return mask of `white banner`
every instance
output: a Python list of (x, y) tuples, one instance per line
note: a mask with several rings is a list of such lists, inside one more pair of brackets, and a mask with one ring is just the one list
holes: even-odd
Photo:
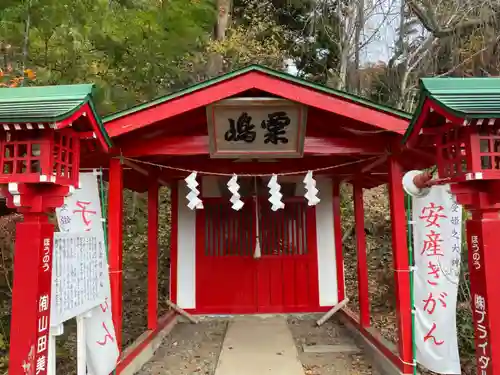
[(456, 203), (449, 191), (449, 186), (434, 186), (428, 196), (421, 198), (413, 198), (413, 214), (414, 228), (413, 232), (415, 265), (414, 284), (414, 302), (416, 311), (415, 322), (416, 358), (419, 363), (432, 371), (442, 374), (460, 374), (461, 370), (458, 349), (456, 325), (456, 309), (458, 286), (460, 273), (462, 229), (462, 207)]
[[(104, 278), (105, 302), (91, 310), (91, 317), (85, 320), (86, 341), (89, 372), (94, 375), (108, 375), (115, 369), (119, 354), (111, 311), (110, 283), (109, 275)], [(56, 210), (57, 218), (60, 230), (64, 232), (76, 232), (89, 231), (98, 236), (104, 241), (104, 236), (101, 205), (97, 177), (94, 173), (80, 173), (80, 187), (70, 196), (66, 198), (64, 206)]]

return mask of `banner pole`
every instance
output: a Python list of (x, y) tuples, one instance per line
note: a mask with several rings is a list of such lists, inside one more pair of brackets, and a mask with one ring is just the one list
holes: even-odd
[(409, 274), (410, 278), (410, 297), (412, 313), (411, 315), (412, 317), (411, 322), (413, 362), (413, 374), (416, 375), (417, 373), (416, 351), (415, 328), (415, 314), (414, 291), (414, 267), (415, 265), (413, 251), (413, 243), (412, 238), (413, 234), (412, 219), (412, 198), (409, 194), (405, 194), (406, 198), (406, 203), (407, 225), (408, 228), (407, 233), (408, 249), (410, 272)]
[[(107, 217), (107, 213), (108, 203), (104, 192), (103, 169), (101, 166), (100, 171), (98, 176), (99, 184), (99, 193), (100, 193), (102, 217), (104, 219), (102, 223), (103, 227), (104, 239), (105, 248), (107, 261), (109, 261), (108, 258), (109, 257), (108, 248)], [(116, 368), (112, 373), (113, 375), (117, 375)]]

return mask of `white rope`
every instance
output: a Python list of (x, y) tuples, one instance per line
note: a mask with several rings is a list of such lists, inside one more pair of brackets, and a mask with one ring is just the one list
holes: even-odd
[(413, 367), (416, 367), (417, 365), (416, 361), (411, 362), (413, 363), (403, 361), (401, 358), (399, 358), (402, 363)]
[[(380, 158), (377, 156), (373, 157), (335, 165), (313, 169), (302, 170), (290, 172), (276, 173), (254, 174), (238, 174), (239, 177), (267, 177), (271, 176), (275, 174), (279, 176), (287, 176), (307, 174), (309, 171), (313, 172), (319, 172), (343, 167), (357, 164), (374, 160)], [(221, 176), (232, 177), (234, 174), (234, 172), (228, 173), (212, 172), (210, 171), (194, 170), (183, 168), (154, 163), (137, 159), (122, 157), (125, 161), (126, 160), (137, 163), (141, 163), (146, 165), (173, 170), (189, 173), (196, 172), (203, 175)]]

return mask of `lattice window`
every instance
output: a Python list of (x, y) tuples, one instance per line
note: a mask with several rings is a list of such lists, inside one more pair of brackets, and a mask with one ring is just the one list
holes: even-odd
[[(253, 199), (247, 200), (244, 208), (240, 211), (233, 210), (227, 202), (218, 199), (204, 201), (205, 229), (205, 256), (253, 256), (255, 249), (255, 222), (256, 218), (255, 211), (255, 204)], [(307, 203), (298, 201), (294, 202), (286, 202), (285, 209), (274, 212), (270, 208), (270, 204), (262, 199), (259, 204), (259, 236), (262, 255), (304, 255), (308, 254), (307, 241)]]
[(306, 212), (307, 206), (306, 202), (286, 202), (285, 209), (272, 212), (268, 204), (260, 205), (261, 209), (260, 218), (260, 225), (261, 251), (262, 255), (304, 255), (308, 253), (307, 242), (307, 217)]
[(481, 167), (482, 170), (500, 170), (500, 127), (497, 125), (487, 125), (487, 121), (486, 124), (480, 126), (478, 137)]
[(225, 204), (220, 200), (204, 201), (205, 227), (205, 256), (253, 256), (255, 243), (254, 234), (253, 206), (251, 201), (247, 203), (241, 211), (234, 211), (229, 204)]
[(64, 134), (56, 133), (54, 139), (54, 148), (53, 155), (54, 153), (53, 164), (53, 174), (59, 177), (71, 179), (73, 175), (74, 151), (73, 153), (74, 148), (73, 145), (74, 141), (73, 137)]
[(56, 131), (48, 129), (29, 129), (17, 130), (11, 133), (5, 133), (0, 141), (0, 183), (13, 182), (28, 183), (51, 182), (72, 185), (76, 186), (78, 179), (78, 170), (74, 170), (74, 165), (78, 165), (79, 153), (79, 141), (78, 134), (71, 129)]
[(445, 133), (440, 136), (440, 143), (437, 145), (440, 149), (438, 154), (441, 162), (437, 164), (442, 166), (439, 171), (439, 176), (443, 178), (450, 177), (454, 177), (462, 175), (468, 170), (468, 166), (467, 151), (465, 147), (464, 139), (467, 135), (467, 127), (461, 127), (457, 128), (451, 127)]

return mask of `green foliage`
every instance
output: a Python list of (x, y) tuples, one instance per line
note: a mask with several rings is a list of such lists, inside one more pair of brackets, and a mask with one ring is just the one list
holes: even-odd
[[(202, 48), (202, 44), (208, 37), (214, 17), (213, 3), (209, 0), (189, 1), (183, 0), (157, 1), (150, 0), (119, 2), (100, 0), (57, 1), (53, 0), (30, 0), (3, 8), (0, 13), (0, 41), (13, 46), (17, 53), (10, 58), (18, 63), (22, 60), (38, 74), (38, 84), (51, 84), (93, 82), (100, 88), (100, 95), (96, 101), (101, 112), (106, 113), (122, 109), (165, 93), (176, 79), (184, 73), (177, 62), (180, 57), (191, 51)], [(28, 42), (26, 54), (22, 51), (27, 36)]]
[(185, 79), (179, 75), (176, 87), (183, 87), (210, 78), (207, 68), (210, 59), (214, 54), (222, 58), (222, 67), (218, 74), (221, 74), (253, 64), (259, 64), (280, 70), (284, 69), (286, 60), (288, 55), (285, 46), (284, 34), (286, 34), (286, 28), (277, 23), (272, 16), (272, 12), (264, 6), (256, 7), (257, 0), (244, 0), (245, 6), (235, 10), (237, 17), (226, 31), (225, 36), (222, 40), (208, 40), (203, 50), (188, 53), (182, 59), (182, 69), (185, 73)]
[(338, 57), (339, 53), (338, 43), (340, 39), (339, 34), (340, 30), (337, 12), (337, 1), (319, 2), (315, 0), (271, 0), (265, 1), (243, 0), (235, 0), (235, 13), (239, 21), (245, 28), (252, 27), (254, 21), (252, 17), (245, 17), (245, 14), (255, 14), (264, 13), (280, 27), (281, 49), (286, 52), (288, 58), (298, 68), (298, 75), (315, 82), (326, 84), (331, 72), (337, 69), (339, 61)]

